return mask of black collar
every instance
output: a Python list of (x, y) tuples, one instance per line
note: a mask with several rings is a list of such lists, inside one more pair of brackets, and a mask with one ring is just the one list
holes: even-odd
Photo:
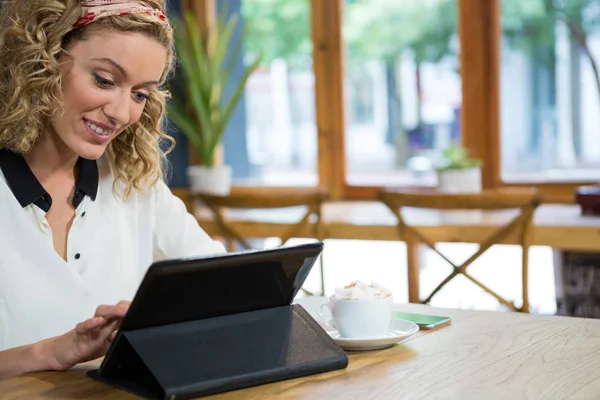
[[(35, 204), (47, 213), (49, 211), (52, 201), (50, 196), (37, 179), (22, 156), (6, 149), (0, 149), (0, 167), (5, 177), (7, 183), (16, 198), (22, 207), (26, 207), (31, 204)], [(76, 183), (74, 195), (72, 201), (75, 208), (80, 204), (84, 197), (84, 195), (88, 195), (94, 201), (97, 194), (99, 177), (97, 165), (96, 161), (79, 158), (78, 162), (79, 166), (79, 176)]]

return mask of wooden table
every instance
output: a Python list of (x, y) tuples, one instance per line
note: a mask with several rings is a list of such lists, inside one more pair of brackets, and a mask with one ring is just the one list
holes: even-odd
[[(547, 205), (539, 206), (534, 218), (533, 245), (543, 245), (566, 250), (589, 251), (600, 251), (600, 217), (582, 216), (578, 205)], [(323, 219), (325, 238), (335, 239), (382, 240), (403, 240), (396, 228), (395, 216), (380, 202), (328, 202), (323, 209)], [(507, 222), (514, 212), (444, 211), (436, 211), (409, 209), (405, 211), (407, 222), (415, 226), (435, 242), (477, 242), (493, 233), (498, 226)], [(303, 209), (285, 209), (281, 210), (230, 210), (225, 214), (231, 225), (244, 237), (264, 238), (281, 236), (289, 230), (301, 217)], [(211, 235), (218, 235), (219, 231), (208, 210), (200, 210), (196, 215), (202, 227)], [(312, 237), (311, 228), (299, 232), (298, 237)], [(518, 239), (514, 236), (509, 236), (501, 243), (516, 244)]]
[[(554, 316), (544, 317), (525, 314), (438, 309), (420, 305), (404, 305), (396, 308), (405, 311), (451, 316), (453, 321), (451, 326), (432, 331), (421, 331), (403, 343), (385, 350), (349, 353), (349, 367), (344, 370), (264, 385), (209, 397), (215, 399), (328, 399), (332, 400), (465, 398), (472, 399), (600, 399), (600, 320), (588, 320)], [(73, 371), (37, 373), (0, 382), (0, 397), (5, 400), (22, 399), (83, 399), (110, 400), (133, 399), (131, 395), (103, 385), (86, 377), (84, 371), (90, 366), (81, 366)]]

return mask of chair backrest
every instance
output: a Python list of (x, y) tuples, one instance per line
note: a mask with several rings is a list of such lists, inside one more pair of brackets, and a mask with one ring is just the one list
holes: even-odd
[(379, 197), (386, 205), (390, 204), (399, 207), (407, 207), (450, 210), (496, 210), (524, 208), (530, 206), (538, 206), (540, 199), (538, 192), (533, 188), (507, 188), (503, 189), (485, 190), (478, 193), (447, 193), (434, 190), (401, 190), (387, 189), (380, 192)]
[(434, 244), (406, 222), (402, 214), (403, 208), (414, 208), (444, 210), (480, 210), (487, 211), (517, 209), (520, 211), (517, 216), (504, 225), (500, 226), (497, 231), (481, 243), (480, 251), (476, 253), (477, 257), (492, 245), (500, 241), (521, 228), (520, 245), (529, 245), (528, 240), (529, 229), (535, 210), (540, 203), (540, 197), (535, 189), (508, 189), (485, 190), (479, 193), (459, 194), (445, 193), (433, 191), (407, 190), (394, 190), (390, 189), (382, 190), (379, 194), (379, 198), (394, 214), (398, 220), (398, 226), (401, 235), (409, 235), (433, 248)]
[[(472, 194), (451, 194), (447, 193), (415, 191), (384, 190), (379, 193), (379, 198), (394, 214), (397, 218), (400, 237), (413, 249), (415, 244), (424, 243), (453, 267), (453, 272), (440, 283), (425, 300), (421, 300), (419, 294), (418, 276), (419, 272), (418, 258), (411, 257), (412, 253), (409, 248), (408, 267), (409, 277), (409, 298), (413, 301), (429, 302), (438, 291), (457, 275), (461, 274), (485, 291), (495, 297), (498, 301), (511, 309), (527, 312), (529, 308), (528, 297), (528, 250), (532, 240), (532, 223), (534, 211), (540, 203), (540, 199), (535, 189), (501, 189)], [(489, 237), (479, 241), (479, 248), (473, 255), (460, 265), (454, 263), (435, 247), (434, 241), (428, 239), (416, 228), (407, 224), (402, 214), (403, 209), (407, 207), (425, 209), (448, 210), (482, 210), (486, 211), (516, 209), (520, 210), (518, 215), (504, 225), (500, 225)], [(467, 267), (471, 264), (492, 246), (500, 243), (511, 234), (516, 234), (519, 238), (518, 243), (522, 248), (522, 277), (523, 305), (519, 308), (479, 281), (467, 272)]]
[[(282, 244), (286, 242), (308, 225), (312, 224), (314, 238), (323, 240), (322, 223), (322, 205), (329, 196), (327, 190), (322, 188), (305, 188), (289, 189), (284, 190), (274, 190), (270, 192), (248, 193), (233, 193), (227, 196), (219, 196), (204, 194), (193, 195), (195, 199), (199, 200), (213, 212), (217, 226), (222, 235), (227, 238), (230, 247), (234, 239), (247, 249), (251, 247), (246, 238), (237, 231), (227, 219), (223, 212), (227, 209), (282, 209), (296, 207), (305, 207), (306, 211), (298, 223), (290, 227), (288, 231), (280, 237)], [(315, 220), (310, 221), (313, 215)]]

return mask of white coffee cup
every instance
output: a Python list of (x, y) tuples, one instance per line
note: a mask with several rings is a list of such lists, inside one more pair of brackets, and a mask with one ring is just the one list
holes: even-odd
[[(393, 297), (389, 296), (382, 299), (338, 299), (333, 296), (328, 299), (328, 303), (322, 304), (318, 311), (319, 316), (338, 330), (340, 336), (347, 338), (371, 338), (380, 337), (388, 331), (392, 316), (392, 311)], [(332, 317), (329, 317), (325, 311), (328, 308)]]

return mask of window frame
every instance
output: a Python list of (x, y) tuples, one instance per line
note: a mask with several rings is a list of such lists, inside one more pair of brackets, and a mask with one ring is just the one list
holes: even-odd
[[(501, 181), (500, 132), (500, 74), (502, 29), (501, 22), (501, 0), (457, 0), (457, 22), (460, 44), (460, 63), (462, 87), (461, 130), (461, 141), (471, 154), (482, 159), (482, 188), (493, 188), (512, 186), (533, 186), (540, 190), (544, 199), (549, 202), (573, 203), (575, 187), (595, 183), (584, 181), (558, 183), (544, 182), (530, 182), (508, 183)], [(310, 0), (311, 26), (315, 83), (316, 120), (318, 140), (318, 186), (329, 189), (332, 199), (351, 199), (374, 200), (381, 186), (351, 186), (346, 181), (344, 74), (345, 69), (344, 44), (342, 35), (343, 13), (343, 0)], [(215, 0), (182, 0), (183, 9), (193, 10), (204, 32), (214, 23), (216, 13)], [(233, 191), (253, 191), (264, 187), (233, 187)], [(197, 161), (194, 154), (190, 150), (190, 163)]]

